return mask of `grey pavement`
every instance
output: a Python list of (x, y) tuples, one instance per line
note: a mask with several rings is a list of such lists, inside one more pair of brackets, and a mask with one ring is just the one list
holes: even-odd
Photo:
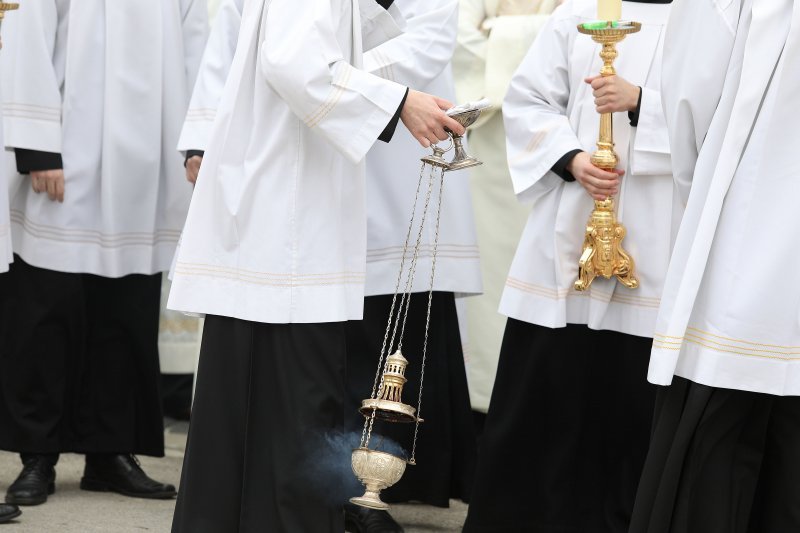
[[(0, 526), (0, 533), (139, 533), (145, 531), (160, 533), (169, 533), (175, 501), (153, 501), (129, 498), (114, 494), (79, 491), (79, 483), (83, 468), (83, 457), (75, 455), (63, 455), (57, 466), (56, 493), (42, 506), (23, 508), (23, 515), (15, 521)], [(407, 533), (448, 533), (460, 531), (466, 515), (467, 505), (453, 501), (449, 510), (414, 504), (392, 505), (392, 514), (405, 528)], [(142, 466), (153, 478), (178, 485), (181, 465), (186, 436), (186, 425), (182, 423), (168, 423), (166, 431), (166, 457), (162, 459), (141, 457)], [(0, 499), (4, 495), (7, 487), (17, 475), (21, 466), (15, 454), (0, 452)]]

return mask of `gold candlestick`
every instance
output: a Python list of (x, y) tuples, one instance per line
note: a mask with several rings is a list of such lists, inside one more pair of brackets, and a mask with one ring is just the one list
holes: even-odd
[[(574, 285), (577, 291), (586, 291), (598, 275), (610, 279), (613, 275), (626, 287), (633, 289), (638, 287), (639, 282), (635, 274), (635, 261), (622, 247), (622, 241), (626, 234), (626, 228), (616, 220), (614, 198), (610, 197), (602, 201), (595, 201), (595, 207), (586, 226), (583, 248), (579, 263), (579, 275)], [(578, 25), (578, 32), (592, 36), (594, 41), (602, 45), (600, 55), (604, 63), (599, 74), (604, 77), (615, 75), (614, 61), (618, 55), (616, 44), (622, 41), (627, 35), (640, 31), (642, 24), (635, 22), (623, 22), (614, 27), (611, 22), (604, 27), (598, 28), (596, 24)], [(614, 170), (619, 160), (614, 150), (612, 113), (601, 113), (599, 135), (597, 150), (591, 155), (591, 161), (595, 166), (610, 172)]]
[(18, 3), (10, 3), (0, 2), (0, 22), (4, 17), (6, 12), (9, 11), (16, 10), (20, 7)]
[[(12, 3), (0, 2), (0, 27), (2, 27), (2, 23), (4, 19), (6, 12), (19, 9), (19, 3)], [(2, 48), (2, 43), (0, 40), (0, 48)]]

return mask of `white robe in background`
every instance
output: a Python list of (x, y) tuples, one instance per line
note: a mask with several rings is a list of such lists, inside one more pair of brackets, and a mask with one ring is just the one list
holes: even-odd
[(485, 164), (468, 170), (473, 200), (481, 259), (483, 295), (460, 301), (459, 318), (462, 333), (471, 401), (473, 409), (486, 412), (489, 406), (506, 320), (497, 310), (514, 253), (527, 219), (528, 210), (518, 202), (514, 194), (508, 169), (502, 114), (502, 102), (513, 74), (540, 30), (548, 19), (556, 4), (556, 0), (460, 0), (458, 43), (453, 59), (457, 101), (472, 101), (487, 97), (494, 107), (486, 111), (469, 130), (469, 152)]
[[(420, 167), (420, 158), (428, 154), (405, 128), (398, 128), (390, 144), (377, 142), (366, 156), (368, 233), (367, 240), (366, 296), (394, 294)], [(449, 61), (455, 45), (458, 9), (457, 0), (412, 0), (397, 4), (407, 24), (404, 33), (364, 54), (364, 69), (377, 76), (429, 93), (452, 100), (454, 92)], [(446, 175), (437, 259), (437, 272), (434, 290), (469, 294), (481, 292), (478, 251), (467, 174), (460, 172)], [(216, 110), (236, 46), (243, 0), (226, 0), (221, 5), (203, 62), (179, 144), (179, 150), (206, 149)], [(433, 196), (422, 243), (413, 291), (428, 291), (430, 259), (435, 233), (433, 223), (438, 196)]]
[(663, 73), (664, 101), (670, 128), (677, 178), (688, 201), (667, 279), (650, 366), (649, 381), (662, 385), (671, 383), (673, 374), (707, 386), (783, 395), (800, 395), (800, 288), (793, 273), (800, 262), (800, 213), (797, 201), (800, 187), (797, 153), (800, 142), (797, 126), (800, 110), (800, 6), (791, 0), (741, 1), (690, 0), (676, 3), (672, 15), (676, 22), (668, 32)]
[(591, 153), (596, 147), (599, 123), (591, 87), (582, 80), (599, 72), (602, 63), (598, 55), (599, 47), (592, 39), (577, 32), (576, 25), (596, 18), (596, 2), (589, 0), (568, 1), (556, 9), (515, 74), (503, 106), (508, 146), (508, 159), (516, 193), (522, 201), (531, 203), (531, 212), (510, 271), (500, 307), (502, 314), (530, 323), (556, 328), (571, 324), (586, 324), (593, 329), (605, 329), (649, 338), (653, 333), (663, 284), (669, 260), (673, 224), (677, 226), (680, 209), (674, 206), (668, 137), (660, 96), (660, 62), (669, 5), (623, 2), (623, 17), (642, 22), (642, 30), (618, 45), (619, 55), (615, 65), (620, 76), (644, 89), (637, 129), (630, 126), (627, 113), (614, 113), (614, 138), (620, 161), (618, 167), (625, 170), (617, 200), (617, 216), (629, 231), (622, 244), (634, 259), (641, 286), (631, 291), (613, 279), (597, 278), (586, 292), (577, 292), (572, 288), (577, 276), (586, 223), (594, 205), (591, 197), (577, 181), (568, 183), (549, 170), (565, 154), (577, 148)]
[(205, 41), (207, 30), (207, 10), (205, 0), (161, 0), (145, 9), (139, 0), (34, 0), (16, 13), (14, 23), (3, 28), (7, 50), (2, 55), (2, 76), (5, 146), (62, 154), (65, 176), (64, 204), (50, 201), (47, 194), (33, 192), (28, 177), (16, 176), (23, 182), (11, 200), (12, 231), (16, 252), (29, 264), (52, 270), (117, 277), (133, 273), (152, 274), (169, 268), (192, 191), (185, 181), (181, 158), (174, 150)]
[(362, 71), (363, 52), (401, 33), (391, 15), (400, 15), (395, 5), (387, 12), (373, 0), (311, 0), (300, 10), (293, 0), (246, 0), (237, 49), (194, 193), (175, 267), (169, 307), (176, 310), (220, 315), (268, 323), (312, 323), (361, 319), (364, 295), (366, 231), (364, 157), (398, 109), (407, 87)]

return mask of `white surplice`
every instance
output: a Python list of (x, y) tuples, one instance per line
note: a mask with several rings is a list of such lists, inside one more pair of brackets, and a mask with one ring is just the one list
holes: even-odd
[[(366, 158), (367, 184), (368, 239), (366, 295), (392, 294), (395, 289), (399, 267), (420, 171), (420, 158), (430, 153), (430, 149), (423, 149), (407, 130), (399, 128), (390, 144), (377, 143)], [(455, 93), (450, 62), (456, 42), (458, 7), (457, 0), (414, 0), (401, 3), (401, 11), (408, 21), (404, 34), (365, 54), (365, 68), (374, 74), (453, 101)], [(474, 222), (468, 172), (445, 173), (434, 290), (468, 294), (480, 293), (482, 288), (476, 232)], [(429, 276), (435, 233), (435, 219), (438, 196), (434, 193), (423, 234), (413, 291), (427, 291), (430, 286)]]
[(648, 377), (652, 383), (669, 384), (675, 375), (709, 386), (782, 395), (800, 395), (800, 290), (791, 273), (800, 260), (800, 212), (797, 207), (800, 177), (795, 157), (800, 141), (796, 123), (800, 113), (800, 6), (791, 0), (764, 2), (748, 0), (693, 0), (676, 3), (672, 16), (676, 22), (668, 33), (663, 73), (664, 101), (674, 147), (676, 177), (688, 200), (665, 287)]
[(642, 31), (629, 37), (618, 46), (619, 56), (615, 64), (619, 75), (644, 90), (637, 129), (630, 126), (627, 113), (614, 114), (614, 138), (620, 161), (618, 167), (625, 170), (617, 200), (617, 217), (629, 230), (622, 244), (635, 260), (640, 287), (632, 291), (612, 279), (597, 278), (587, 292), (576, 292), (572, 286), (577, 278), (585, 227), (594, 202), (579, 182), (566, 182), (549, 170), (565, 154), (575, 149), (593, 152), (598, 135), (599, 119), (590, 87), (582, 80), (600, 71), (599, 45), (577, 31), (576, 25), (596, 18), (596, 3), (590, 0), (566, 1), (553, 14), (513, 78), (503, 109), (507, 135), (508, 158), (514, 187), (521, 200), (532, 204), (531, 212), (508, 277), (500, 308), (503, 314), (530, 323), (554, 328), (572, 324), (586, 324), (593, 329), (606, 329), (639, 336), (652, 336), (669, 259), (673, 224), (677, 225), (681, 204), (674, 200), (668, 137), (660, 96), (660, 63), (669, 5), (623, 2), (623, 17), (642, 22)]
[(381, 78), (362, 70), (363, 53), (402, 32), (393, 16), (401, 18), (395, 5), (387, 12), (373, 0), (311, 0), (300, 10), (292, 0), (246, 0), (235, 57), (224, 89), (177, 256), (169, 307), (181, 311), (212, 314), (270, 323), (330, 322), (361, 318), (364, 293), (366, 242), (365, 179), (363, 159), (400, 106), (407, 87)]
[(27, 177), (15, 177), (23, 182), (11, 200), (12, 229), (16, 253), (32, 265), (57, 271), (91, 273), (114, 278), (133, 273), (152, 274), (169, 268), (192, 191), (185, 181), (181, 158), (174, 150), (206, 38), (207, 12), (204, 0), (162, 0), (148, 7), (135, 0), (39, 0), (27, 3), (15, 15), (15, 21), (4, 28), (7, 49), (3, 55), (2, 82), (6, 147), (62, 153), (65, 176), (64, 204), (50, 201), (46, 194), (33, 193)]
[[(428, 154), (405, 128), (398, 128), (390, 144), (376, 143), (366, 156), (368, 237), (365, 295), (393, 294), (395, 287), (420, 168), (420, 158)], [(406, 23), (405, 33), (364, 53), (364, 69), (371, 73), (416, 89), (450, 99), (455, 98), (449, 61), (455, 44), (458, 9), (456, 0), (413, 0), (398, 5)], [(479, 260), (467, 174), (461, 172), (446, 175), (434, 290), (469, 294), (481, 292)], [(179, 144), (179, 150), (206, 149), (216, 110), (236, 46), (243, 0), (226, 0), (221, 5), (208, 45)], [(433, 218), (436, 212), (431, 208), (421, 243), (421, 252), (413, 291), (428, 291), (430, 260), (434, 237)], [(435, 195), (430, 205), (439, 203)]]
[(463, 306), (459, 320), (462, 332), (472, 408), (486, 413), (490, 402), (506, 320), (497, 310), (514, 253), (528, 216), (528, 210), (518, 202), (514, 194), (508, 169), (502, 113), (502, 103), (513, 75), (537, 35), (548, 19), (556, 4), (557, 0), (460, 0), (458, 43), (453, 59), (457, 101), (473, 101), (487, 97), (494, 107), (484, 112), (469, 132), (469, 152), (485, 163), (481, 166), (468, 169), (480, 250), (483, 292), (480, 296), (457, 302)]

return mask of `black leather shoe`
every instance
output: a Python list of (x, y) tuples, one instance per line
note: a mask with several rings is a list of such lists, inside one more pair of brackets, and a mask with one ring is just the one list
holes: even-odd
[(374, 510), (351, 504), (345, 505), (345, 526), (347, 531), (353, 533), (403, 533), (404, 529), (395, 521), (387, 511)]
[(93, 454), (86, 456), (84, 475), (79, 486), (83, 490), (101, 492), (115, 492), (126, 496), (151, 499), (173, 499), (177, 494), (174, 485), (160, 483), (148, 477), (142, 469), (137, 459), (132, 454)]
[(15, 505), (38, 505), (46, 502), (49, 495), (55, 492), (55, 466), (58, 456), (48, 455), (33, 455), (26, 454), (22, 456), (23, 468), (16, 480), (8, 489), (6, 495), (6, 502)]
[(0, 503), (0, 524), (7, 522), (16, 518), (20, 516), (21, 512), (16, 505), (11, 505)]

